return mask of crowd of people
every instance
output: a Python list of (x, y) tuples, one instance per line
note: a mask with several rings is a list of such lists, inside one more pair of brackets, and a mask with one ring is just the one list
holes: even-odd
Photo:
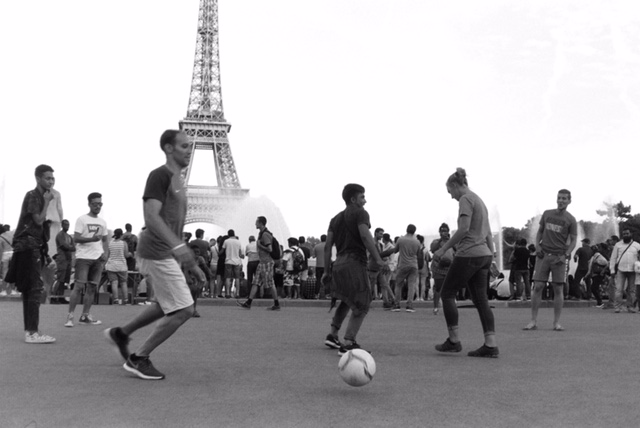
[[(90, 312), (101, 285), (111, 293), (113, 304), (136, 303), (136, 282), (129, 298), (130, 272), (145, 282), (148, 306), (125, 324), (105, 330), (105, 337), (119, 350), (125, 362), (123, 368), (143, 379), (156, 380), (165, 378), (150, 362), (150, 354), (190, 318), (199, 317), (197, 302), (199, 298), (234, 298), (239, 307), (250, 311), (254, 298), (272, 298), (271, 311), (281, 311), (280, 299), (331, 299), (330, 309), (336, 308), (324, 344), (343, 353), (361, 347), (355, 339), (373, 300), (380, 299), (385, 310), (399, 312), (415, 313), (414, 302), (432, 299), (434, 315), (442, 308), (447, 326), (447, 340), (435, 347), (438, 352), (460, 352), (457, 300), (470, 298), (477, 310), (484, 334), (483, 346), (467, 354), (472, 357), (498, 358), (494, 316), (488, 301), (497, 297), (495, 285), (501, 275), (495, 263), (495, 249), (487, 211), (482, 199), (469, 188), (465, 169), (459, 168), (446, 180), (446, 190), (460, 206), (454, 235), (446, 223), (439, 226), (439, 237), (427, 245), (414, 224), (407, 225), (405, 234), (394, 238), (379, 226), (372, 234), (363, 185), (348, 183), (342, 193), (346, 208), (333, 217), (317, 245), (309, 245), (304, 236), (288, 238), (284, 247), (268, 229), (268, 219), (259, 215), (255, 221), (256, 233), (243, 244), (233, 229), (215, 239), (206, 240), (202, 228), (195, 231), (195, 239), (183, 231), (186, 215), (186, 189), (180, 173), (188, 164), (193, 147), (184, 133), (170, 129), (161, 136), (160, 145), (167, 162), (150, 173), (143, 193), (145, 226), (137, 237), (129, 224), (110, 233), (100, 214), (103, 205), (102, 194), (94, 192), (87, 196), (89, 212), (77, 218), (72, 236), (69, 221), (63, 218), (59, 192), (52, 190), (55, 182), (51, 166), (41, 164), (35, 169), (36, 188), (26, 193), (15, 232), (7, 224), (0, 227), (0, 248), (2, 252), (2, 295), (22, 295), (26, 344), (54, 343), (56, 339), (39, 330), (39, 307), (50, 289), (49, 302), (69, 304), (65, 327), (74, 327), (76, 305), (83, 304), (78, 324), (102, 325)], [(598, 307), (606, 308), (600, 292), (604, 288), (615, 311), (637, 312), (636, 290), (640, 283), (640, 245), (632, 239), (630, 230), (621, 230), (622, 240), (614, 236), (608, 241), (591, 246), (588, 238), (574, 254), (577, 238), (577, 222), (567, 210), (572, 193), (563, 188), (557, 194), (557, 207), (544, 212), (534, 242), (528, 246), (524, 237), (516, 241), (510, 263), (509, 299), (531, 299), (531, 320), (523, 330), (536, 330), (540, 301), (546, 297), (554, 300), (553, 330), (561, 331), (560, 318), (565, 298), (589, 299), (592, 293)], [(130, 334), (154, 322), (154, 330), (133, 354), (128, 349)], [(50, 288), (43, 285), (53, 265), (56, 271)], [(338, 333), (350, 313), (343, 343)], [(574, 276), (568, 275), (571, 255), (577, 266)], [(56, 254), (49, 256), (51, 241)], [(56, 215), (48, 214), (52, 206)]]

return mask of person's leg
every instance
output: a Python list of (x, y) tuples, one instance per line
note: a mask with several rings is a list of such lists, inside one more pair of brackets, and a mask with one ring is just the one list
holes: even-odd
[[(122, 297), (122, 303), (124, 304), (126, 301), (128, 297), (128, 272), (127, 271), (119, 273), (119, 281), (121, 289)], [(149, 290), (147, 287), (147, 300), (149, 297)]]
[(602, 276), (598, 275), (597, 275), (590, 279), (591, 291), (591, 292), (596, 300), (597, 306), (602, 306), (603, 302), (600, 293), (600, 288), (602, 281)]
[(477, 259), (478, 269), (469, 280), (468, 287), (473, 302), (477, 309), (483, 330), (484, 336), (484, 345), (488, 347), (497, 347), (495, 335), (495, 322), (493, 313), (489, 305), (487, 294), (487, 285), (489, 278), (489, 268), (491, 264), (492, 257), (483, 257), (473, 258)]
[[(183, 324), (193, 316), (194, 310), (193, 306), (191, 306), (166, 315), (160, 318), (150, 335), (134, 354), (140, 357), (148, 357), (152, 351), (165, 341)], [(151, 305), (150, 307), (159, 306), (157, 305)]]
[(531, 298), (531, 284), (529, 275), (529, 271), (527, 270), (528, 271), (523, 271), (523, 279), (526, 298), (528, 300), (532, 299)]
[(75, 310), (76, 306), (79, 301), (81, 295), (84, 293), (87, 280), (89, 273), (89, 268), (91, 264), (91, 260), (83, 259), (76, 259), (74, 288), (73, 289), (70, 296), (69, 307), (68, 311), (71, 318)]
[(367, 313), (361, 312), (357, 315), (352, 312), (349, 319), (345, 332), (344, 340), (346, 345), (352, 344), (356, 342), (356, 337), (363, 323)]
[(90, 265), (85, 297), (83, 303), (83, 314), (88, 315), (93, 304), (99, 283), (100, 284), (102, 273), (103, 263), (99, 260), (94, 260)]
[(556, 283), (552, 283), (554, 291), (554, 329), (561, 330), (562, 328), (559, 323), (564, 301), (564, 296), (562, 291), (566, 283)]
[(332, 319), (331, 326), (331, 330), (330, 334), (337, 338), (341, 327), (343, 322), (347, 315), (349, 311), (349, 307), (346, 303), (341, 301), (336, 310)]
[(531, 313), (531, 321), (525, 328), (525, 330), (529, 330), (535, 328), (537, 324), (537, 319), (539, 308), (542, 298), (542, 293), (548, 283), (542, 281), (534, 280), (534, 284), (531, 297), (531, 302), (532, 306)]
[(616, 313), (621, 311), (622, 305), (623, 294), (625, 281), (622, 272), (618, 271), (615, 275), (615, 296), (614, 305)]
[(395, 299), (395, 295), (392, 290), (389, 283), (390, 277), (390, 271), (380, 271), (379, 276), (380, 280), (382, 297), (384, 301), (388, 306), (393, 306)]
[(407, 283), (408, 287), (407, 294), (407, 301), (406, 308), (412, 309), (418, 283), (419, 279), (419, 274), (417, 268), (410, 268), (407, 278)]
[(444, 282), (444, 278), (442, 278), (438, 276), (439, 277), (434, 277), (433, 298), (433, 305), (434, 313), (438, 312), (440, 306), (440, 302), (442, 286)]
[(42, 266), (40, 253), (39, 250), (26, 251), (24, 262), (29, 264), (28, 273), (20, 272), (28, 275), (27, 283), (23, 295), (24, 323), (25, 331), (31, 334), (39, 332), (39, 309), (41, 302), (41, 298), (44, 288), (41, 275)]
[(456, 344), (460, 342), (458, 335), (458, 318), (459, 316), (456, 301), (456, 296), (461, 289), (467, 286), (469, 279), (473, 273), (469, 267), (469, 262), (470, 258), (455, 257), (443, 283), (441, 294), (443, 310), (448, 331), (449, 338), (449, 342)]
[[(119, 283), (117, 279), (113, 280), (110, 277), (110, 281), (113, 301), (115, 304), (118, 300), (119, 287)], [(123, 292), (123, 296), (124, 298), (124, 294)]]

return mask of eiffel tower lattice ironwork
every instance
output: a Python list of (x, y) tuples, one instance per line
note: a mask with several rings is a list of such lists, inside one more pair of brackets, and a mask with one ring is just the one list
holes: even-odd
[[(179, 122), (180, 130), (184, 131), (194, 144), (194, 149), (189, 165), (185, 171), (188, 205), (186, 223), (203, 222), (224, 226), (225, 220), (242, 201), (249, 196), (249, 190), (241, 187), (228, 140), (231, 124), (225, 120), (222, 101), (219, 55), (218, 0), (200, 0), (196, 46), (190, 95), (186, 117)], [(198, 150), (212, 151), (215, 168), (216, 186), (198, 186), (189, 184), (195, 156)]]

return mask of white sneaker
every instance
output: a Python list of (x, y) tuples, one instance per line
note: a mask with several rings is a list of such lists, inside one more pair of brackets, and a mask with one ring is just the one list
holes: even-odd
[(74, 326), (74, 322), (73, 321), (74, 317), (73, 314), (68, 314), (67, 320), (65, 324), (63, 325), (66, 327), (72, 327)]
[(50, 336), (42, 334), (38, 332), (31, 334), (27, 333), (29, 332), (25, 332), (25, 341), (26, 343), (35, 344), (42, 344), (53, 343), (57, 340), (56, 339)]
[(7, 296), (7, 292), (3, 290), (4, 291), (0, 292), (0, 297), (4, 297)]
[(88, 325), (99, 325), (103, 323), (99, 320), (94, 320), (89, 313), (85, 315), (82, 315), (79, 319), (79, 324)]
[(12, 296), (21, 296), (22, 293), (18, 292), (19, 291), (12, 290), (10, 294)]

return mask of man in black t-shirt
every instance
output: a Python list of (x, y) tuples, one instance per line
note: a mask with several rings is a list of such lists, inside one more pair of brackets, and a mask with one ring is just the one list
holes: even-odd
[[(348, 184), (343, 188), (342, 197), (346, 204), (345, 210), (339, 213), (330, 221), (325, 248), (325, 268), (322, 281), (326, 284), (332, 280), (332, 306), (337, 299), (341, 301), (335, 313), (331, 323), (331, 331), (325, 339), (325, 345), (331, 348), (338, 349), (341, 356), (350, 350), (360, 348), (356, 341), (356, 336), (369, 309), (372, 298), (367, 271), (367, 249), (381, 269), (384, 265), (370, 231), (369, 213), (363, 208), (366, 202), (364, 186), (356, 184)], [(342, 324), (350, 310), (352, 312), (344, 335), (345, 345), (339, 341), (338, 334)], [(331, 265), (331, 252), (334, 244), (337, 249), (337, 259)]]

